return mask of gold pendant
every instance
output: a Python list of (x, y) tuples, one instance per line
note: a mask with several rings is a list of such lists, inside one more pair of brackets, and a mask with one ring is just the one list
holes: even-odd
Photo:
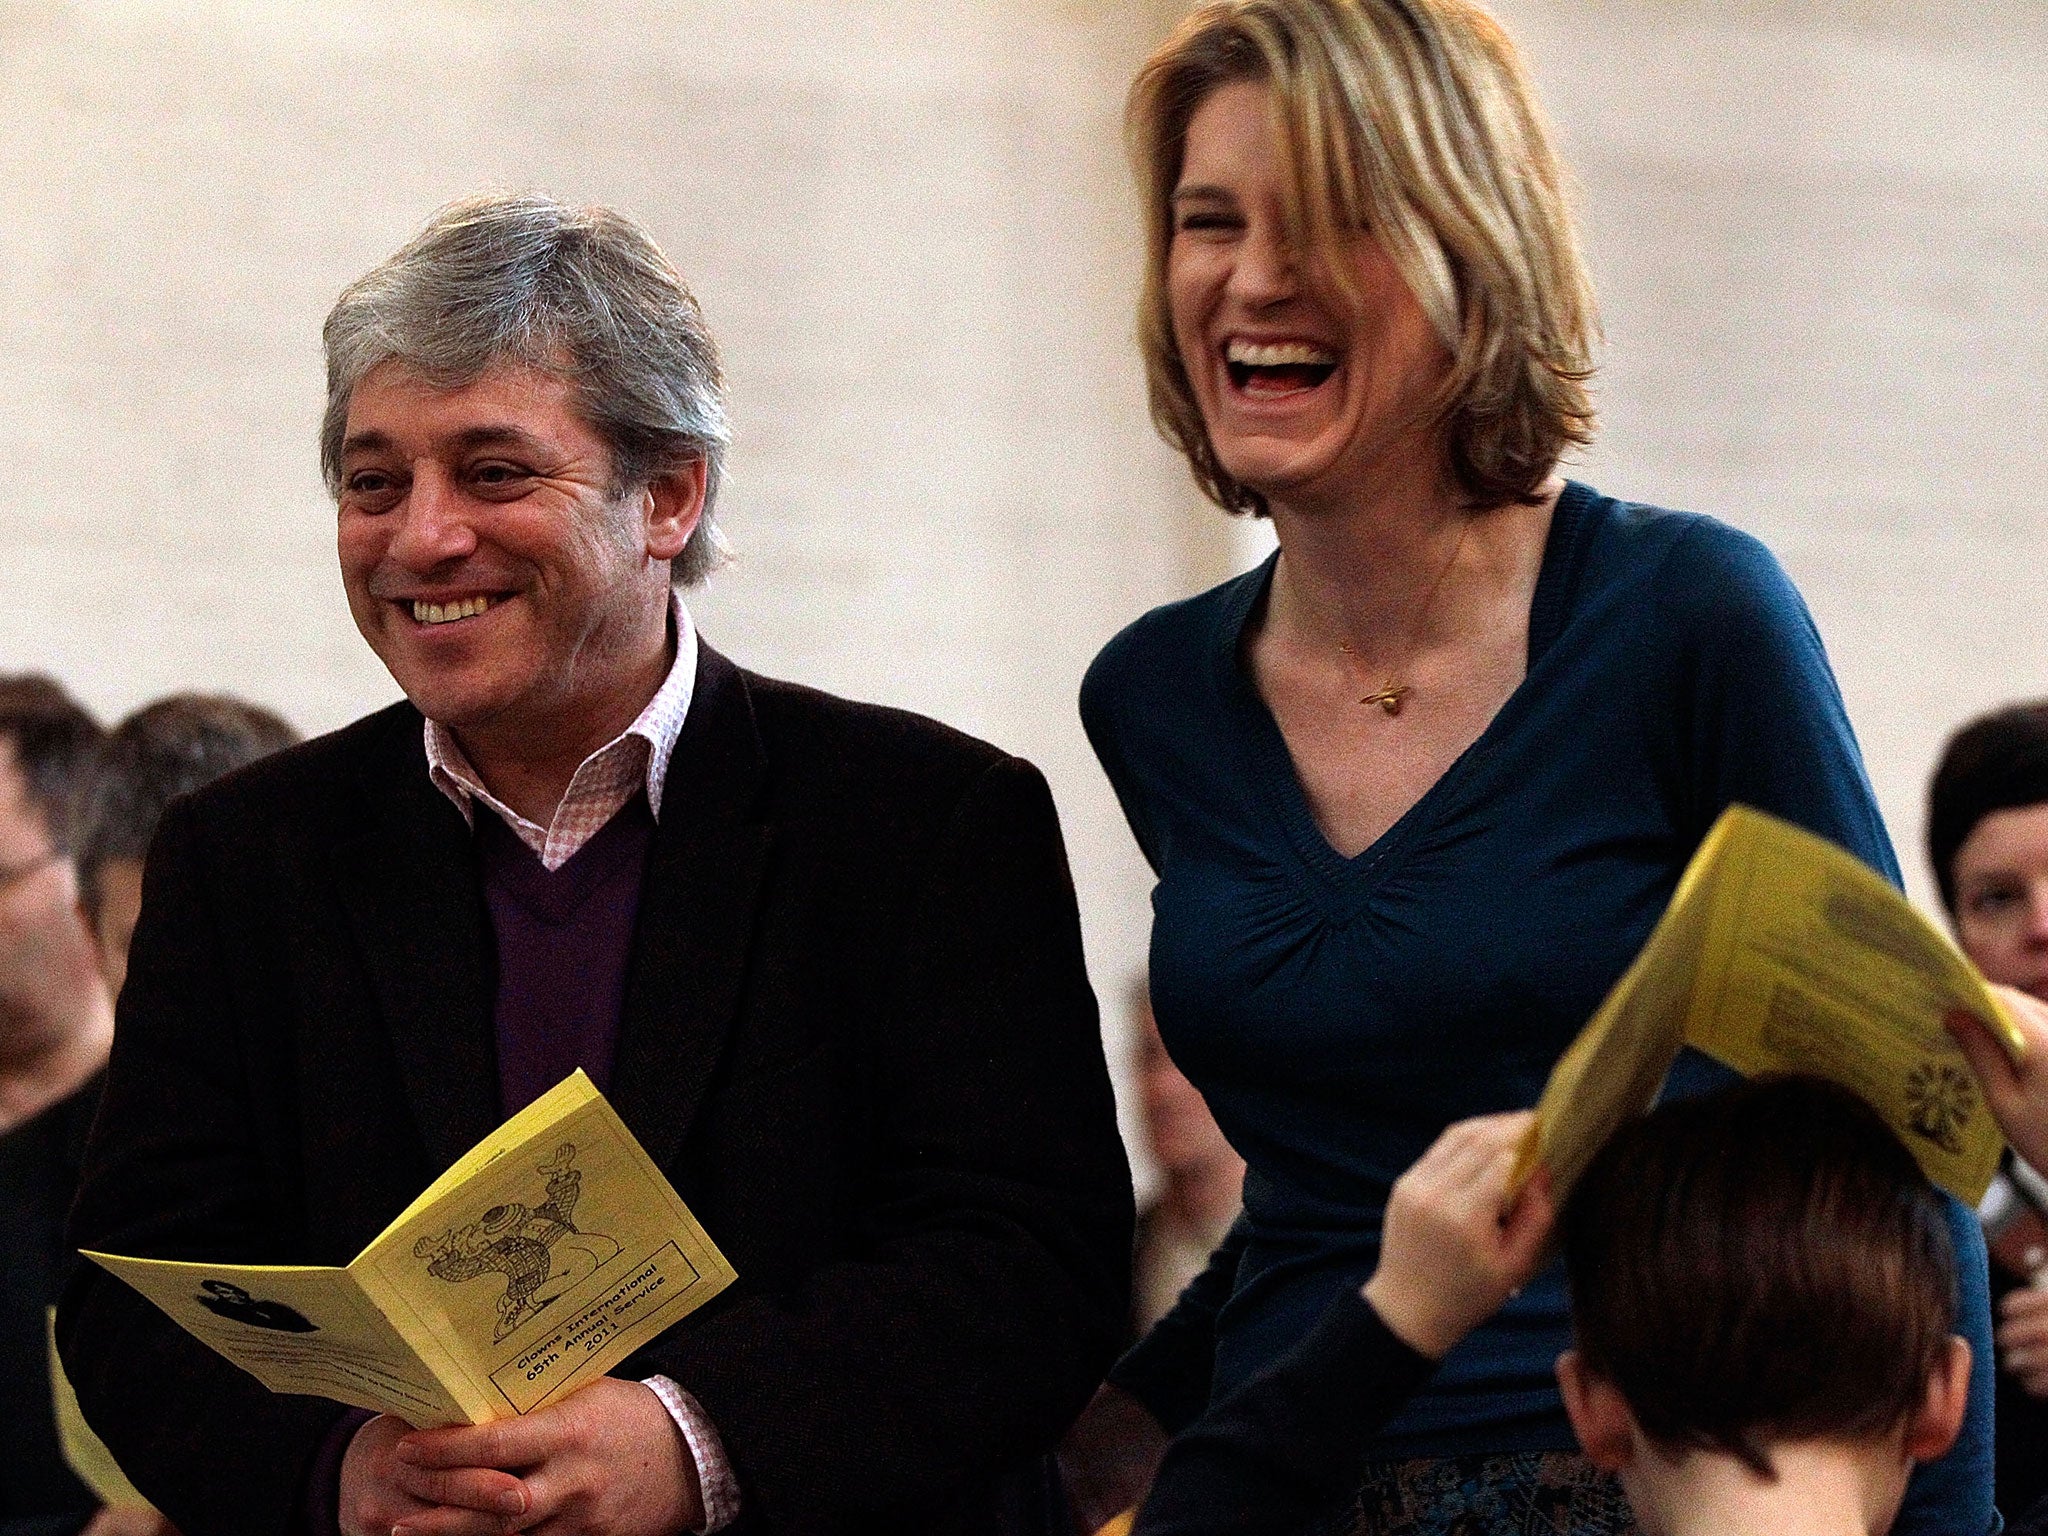
[(1364, 696), (1358, 701), (1362, 704), (1379, 704), (1388, 716), (1397, 716), (1402, 708), (1404, 697), (1411, 689), (1409, 685), (1396, 685), (1390, 681), (1378, 691)]

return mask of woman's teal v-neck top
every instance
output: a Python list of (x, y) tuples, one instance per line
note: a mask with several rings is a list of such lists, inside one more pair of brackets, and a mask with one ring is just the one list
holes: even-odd
[[(1336, 854), (1316, 826), (1283, 739), (1241, 661), (1246, 620), (1263, 601), (1274, 562), (1202, 595), (1149, 612), (1105, 647), (1082, 686), (1082, 720), (1156, 875), (1150, 985), (1162, 1037), (1248, 1163), (1242, 1255), (1214, 1326), (1214, 1393), (1239, 1383), (1309, 1332), (1333, 1297), (1370, 1275), (1389, 1186), (1454, 1119), (1533, 1104), (1557, 1058), (1646, 939), (1694, 849), (1723, 807), (1742, 801), (1806, 826), (1852, 851), (1896, 883), (1899, 874), (1840, 697), (1808, 610), (1773, 557), (1758, 541), (1708, 518), (1619, 503), (1574, 482), (1557, 503), (1531, 610), (1527, 675), (1483, 735), (1393, 828), (1355, 859)], [(1378, 1439), (1387, 1457), (1572, 1448), (1551, 1368), (1569, 1328), (1560, 1272), (1552, 1270), (1461, 1346)], [(1989, 1485), (1989, 1399), (1973, 1389), (1971, 1424), (1940, 1479), (1944, 1529), (1988, 1529)], [(1967, 1334), (1978, 1359), (1991, 1358), (1982, 1246), (1974, 1220), (1955, 1206)], [(1701, 1083), (1719, 1068), (1691, 1059), (1676, 1077)]]

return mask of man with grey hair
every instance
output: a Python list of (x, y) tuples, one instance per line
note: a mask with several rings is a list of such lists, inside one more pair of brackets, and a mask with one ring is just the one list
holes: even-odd
[(72, 1232), (81, 1245), (143, 1255), (284, 1263), (344, 1263), (478, 1137), (578, 1066), (591, 1073), (736, 1266), (735, 1285), (603, 1379), (522, 1417), (436, 1431), (263, 1391), (105, 1274), (81, 1273), (66, 1298), (59, 1336), (84, 1408), (141, 1488), (185, 1531), (640, 1536), (689, 1530), (959, 1532), (994, 1529), (1006, 1473), (1032, 1462), (1080, 1407), (1116, 1346), (1127, 1278), (1130, 1195), (1051, 797), (1034, 768), (938, 724), (745, 673), (701, 641), (677, 592), (719, 559), (708, 517), (728, 436), (717, 356), (692, 297), (644, 230), (616, 213), (522, 195), (459, 202), (342, 295), (326, 325), (330, 398), (321, 440), (351, 613), (407, 700), (174, 807), (151, 854), (106, 1092)]

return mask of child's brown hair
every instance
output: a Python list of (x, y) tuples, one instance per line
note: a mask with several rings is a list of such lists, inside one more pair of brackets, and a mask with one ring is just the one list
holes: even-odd
[(1770, 1442), (1869, 1438), (1908, 1423), (1947, 1351), (1956, 1309), (1956, 1262), (1940, 1200), (1905, 1147), (1861, 1098), (1827, 1081), (1788, 1076), (1742, 1082), (1700, 1098), (1671, 1102), (1615, 1134), (1570, 1195), (1562, 1224), (1578, 1351), (1588, 1371), (1609, 1381), (1627, 1401), (1644, 1435), (1660, 1446), (1725, 1451), (1768, 1478)]

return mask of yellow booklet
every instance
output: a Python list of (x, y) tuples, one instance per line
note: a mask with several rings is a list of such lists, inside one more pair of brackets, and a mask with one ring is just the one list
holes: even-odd
[(1724, 812), (1689, 864), (1669, 906), (1637, 958), (1553, 1070), (1519, 1161), (1516, 1186), (1542, 1162), (1562, 1197), (1617, 1126), (1649, 1108), (1682, 1044), (1690, 1044), (1746, 1075), (1798, 1071), (1832, 1079), (1859, 1094), (1885, 1117), (1933, 1181), (1974, 1207), (1994, 1174), (2004, 1142), (1965, 1061), (1942, 1024), (1947, 1013), (1962, 1008), (1989, 1022), (2017, 1060), (2025, 1043), (1968, 960), (1887, 882), (1843, 849), (1748, 806)]
[(528, 1412), (599, 1376), (730, 1284), (735, 1272), (587, 1076), (579, 1070), (505, 1123), (446, 1171), (345, 1268), (204, 1264), (85, 1253), (159, 1306), (170, 1318), (274, 1391), (316, 1395), (399, 1416), (417, 1427), (484, 1422)]

